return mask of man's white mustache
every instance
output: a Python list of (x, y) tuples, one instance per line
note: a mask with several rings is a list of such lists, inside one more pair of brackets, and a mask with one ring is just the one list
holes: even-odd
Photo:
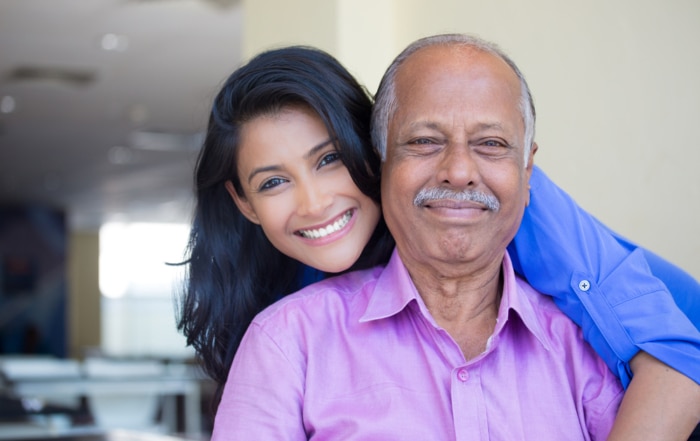
[(496, 197), (485, 193), (473, 190), (455, 191), (443, 188), (422, 188), (415, 197), (413, 202), (415, 206), (423, 206), (427, 201), (446, 200), (450, 200), (464, 202), (468, 201), (483, 204), (489, 211), (498, 211), (500, 207), (500, 203)]

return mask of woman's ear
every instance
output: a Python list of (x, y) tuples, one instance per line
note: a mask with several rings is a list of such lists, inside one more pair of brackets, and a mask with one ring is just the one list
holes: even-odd
[(229, 179), (225, 183), (225, 187), (231, 197), (238, 208), (245, 217), (251, 222), (259, 225), (260, 223), (255, 211), (246, 198), (239, 195), (235, 189), (233, 184)]

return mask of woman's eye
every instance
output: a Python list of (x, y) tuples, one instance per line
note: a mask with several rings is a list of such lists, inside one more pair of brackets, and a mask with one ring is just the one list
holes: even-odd
[(340, 160), (340, 156), (338, 152), (334, 152), (324, 155), (319, 164), (319, 168), (329, 164), (337, 161)]
[(278, 177), (274, 177), (265, 181), (260, 185), (259, 190), (259, 191), (263, 191), (271, 189), (286, 182), (287, 181), (283, 179)]

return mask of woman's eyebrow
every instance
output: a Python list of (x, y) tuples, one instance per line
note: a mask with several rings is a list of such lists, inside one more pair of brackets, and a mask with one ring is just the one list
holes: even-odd
[(278, 165), (269, 165), (271, 166), (266, 166), (253, 169), (249, 175), (247, 179), (249, 185), (256, 174), (272, 171), (280, 170), (282, 168)]
[(311, 148), (304, 156), (304, 158), (308, 160), (309, 159), (316, 155), (318, 152), (324, 148), (329, 144), (333, 142), (333, 139), (330, 138), (326, 140)]
[[(255, 175), (261, 173), (280, 170), (282, 166), (276, 165), (270, 165), (266, 166), (253, 169), (249, 175), (247, 180), (249, 184), (250, 184)], [(310, 159), (321, 150), (334, 141), (330, 138), (326, 140), (313, 147), (304, 155), (304, 159)]]

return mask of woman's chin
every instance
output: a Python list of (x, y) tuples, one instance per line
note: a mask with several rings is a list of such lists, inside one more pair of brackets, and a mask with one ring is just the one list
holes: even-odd
[(333, 274), (340, 273), (349, 269), (356, 262), (359, 257), (359, 253), (340, 253), (340, 256), (331, 256), (327, 255), (323, 256), (307, 256), (303, 259), (298, 259), (304, 264), (323, 272)]
[(331, 274), (338, 273), (342, 272), (350, 268), (354, 262), (342, 263), (338, 264), (338, 263), (333, 264), (311, 265), (320, 271)]

